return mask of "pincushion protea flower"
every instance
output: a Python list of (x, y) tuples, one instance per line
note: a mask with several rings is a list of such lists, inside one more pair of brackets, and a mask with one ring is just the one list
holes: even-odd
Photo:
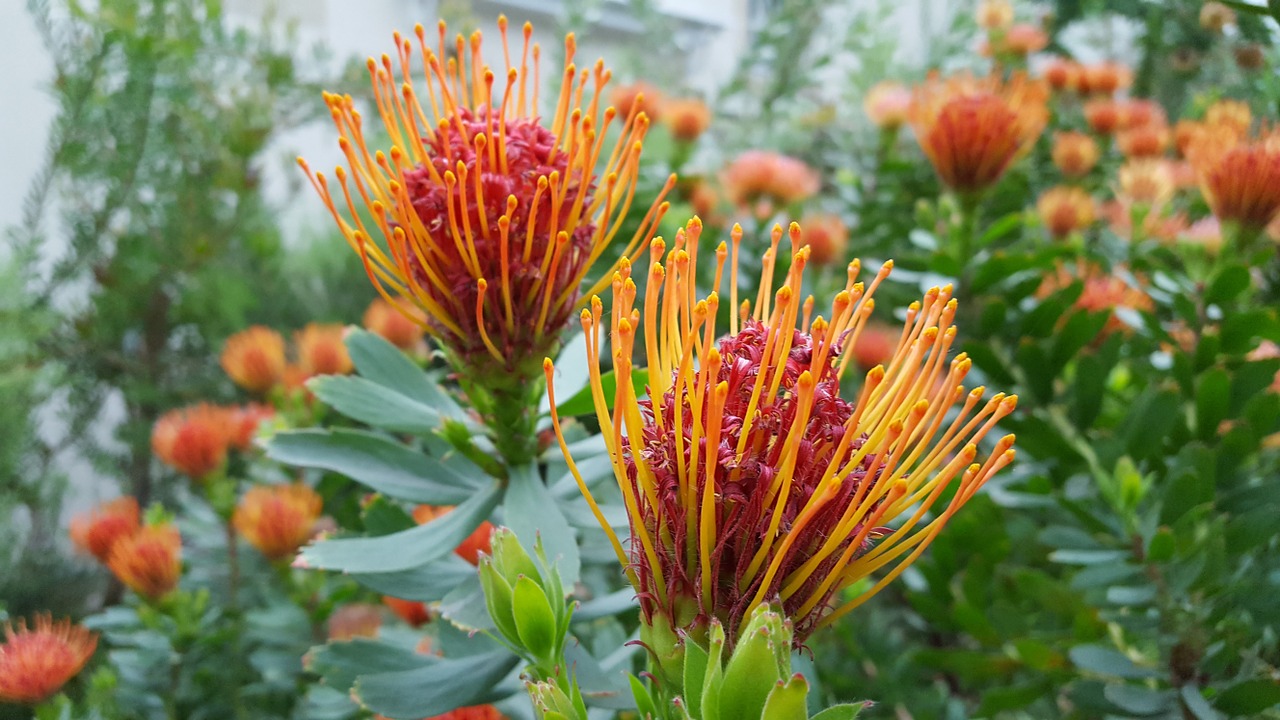
[(767, 217), (773, 214), (776, 204), (786, 205), (804, 200), (820, 190), (821, 181), (817, 173), (801, 160), (769, 150), (754, 149), (741, 153), (726, 167), (722, 175), (723, 186), (732, 203), (743, 208), (753, 208), (759, 217)]
[(1192, 142), (1188, 150), (1188, 158), (1194, 168), (1204, 195), (1215, 216), (1224, 223), (1233, 222), (1248, 232), (1259, 233), (1280, 214), (1280, 129), (1274, 129), (1251, 141), (1227, 125), (1218, 125), (1209, 127)]
[(101, 562), (107, 562), (111, 550), (119, 539), (135, 534), (140, 526), (140, 510), (136, 498), (125, 496), (107, 502), (92, 510), (73, 518), (70, 525), (70, 535), (76, 546), (95, 557)]
[(709, 126), (712, 120), (711, 110), (703, 100), (695, 98), (670, 99), (663, 104), (663, 120), (676, 140), (684, 142), (691, 142), (697, 140)]
[(353, 369), (353, 364), (344, 342), (345, 328), (340, 324), (309, 323), (301, 330), (295, 333), (295, 346), (299, 366), (307, 376), (349, 374)]
[(424, 333), (425, 317), (417, 306), (391, 302), (382, 298), (376, 298), (367, 308), (362, 319), (364, 327), (402, 350), (411, 351), (420, 346)]
[[(425, 331), (438, 342), (456, 369), (471, 402), (500, 438), (499, 449), (508, 459), (527, 460), (535, 405), (541, 390), (536, 359), (557, 351), (561, 330), (579, 305), (579, 287), (620, 231), (634, 199), (642, 144), (651, 119), (638, 109), (622, 118), (602, 101), (611, 74), (599, 60), (588, 70), (575, 65), (576, 41), (571, 33), (566, 39), (561, 89), (545, 119), (539, 108), (539, 46), (531, 44), (532, 26), (524, 25), (524, 42), (514, 65), (504, 16), (498, 20), (504, 64), (496, 73), (482, 58), (480, 32), (447, 44), (445, 23), (440, 23), (438, 47), (430, 48), (422, 26), (415, 27), (416, 42), (396, 32), (394, 56), (368, 61), (379, 116), (392, 144), (387, 151), (369, 149), (362, 117), (351, 97), (325, 94), (349, 166), (334, 169), (340, 192), (335, 195), (328, 179), (299, 160), (348, 241), (362, 259), (372, 283), (389, 301), (398, 295), (426, 312)], [(617, 255), (640, 253), (666, 208), (659, 196)], [(420, 63), (426, 74), (425, 93), (414, 82), (412, 67)], [(610, 149), (605, 140), (619, 124), (618, 140)], [(367, 207), (372, 221), (362, 220), (356, 204)]]
[(221, 365), (230, 378), (239, 386), (253, 393), (266, 394), (282, 380), (286, 364), (284, 339), (277, 331), (264, 326), (252, 326), (229, 337), (226, 342), (221, 357)]
[(168, 523), (145, 526), (131, 536), (121, 539), (114, 544), (107, 562), (109, 568), (120, 581), (138, 594), (153, 600), (160, 599), (176, 587), (181, 573), (181, 538), (176, 527)]
[(963, 195), (977, 194), (993, 185), (1012, 162), (1027, 152), (1039, 137), (1048, 117), (1046, 106), (1048, 90), (1042, 81), (1031, 80), (1018, 72), (1006, 83), (995, 77), (979, 79), (966, 75), (959, 75), (944, 79), (934, 76), (917, 88), (910, 112), (910, 121), (915, 131), (918, 142), (944, 184)]
[(1095, 203), (1088, 193), (1079, 188), (1067, 186), (1056, 186), (1041, 195), (1037, 203), (1037, 210), (1043, 223), (1053, 238), (1060, 239), (1078, 230), (1084, 229), (1093, 223), (1096, 217)]
[(5, 625), (5, 642), (0, 645), (0, 702), (34, 704), (42, 702), (55, 694), (86, 665), (96, 650), (98, 635), (65, 619), (54, 624), (49, 614), (35, 616), (33, 627), (28, 627), (22, 619), (15, 625), (11, 622)]
[(895, 131), (906, 122), (913, 95), (910, 89), (898, 82), (886, 80), (878, 83), (868, 90), (863, 105), (864, 111), (873, 124), (882, 130)]
[(277, 560), (290, 556), (312, 538), (314, 526), (323, 509), (323, 498), (304, 483), (256, 486), (247, 491), (238, 504), (232, 518), (236, 531), (270, 560)]
[(152, 448), (155, 455), (165, 464), (199, 482), (224, 467), (234, 428), (233, 418), (226, 408), (204, 403), (168, 411), (155, 424), (152, 434)]
[(1100, 151), (1096, 142), (1091, 136), (1080, 132), (1069, 131), (1055, 133), (1051, 156), (1056, 167), (1068, 178), (1079, 178), (1088, 174), (1096, 165), (1100, 157)]
[[(1012, 435), (999, 440), (984, 461), (978, 462), (978, 444), (1016, 405), (1016, 397), (998, 394), (983, 403), (983, 388), (967, 392), (960, 383), (972, 364), (962, 353), (947, 361), (956, 333), (950, 287), (932, 290), (910, 308), (891, 361), (868, 372), (856, 401), (839, 398), (839, 382), (853, 355), (842, 350), (856, 344), (873, 307), (872, 294), (892, 269), (888, 262), (868, 287), (859, 282), (860, 262), (849, 263), (847, 284), (834, 298), (829, 319), (811, 318), (800, 300), (802, 274), (810, 256), (797, 225), (791, 225), (791, 263), (784, 285), (774, 292), (772, 280), (782, 229), (775, 229), (754, 303), (744, 301), (740, 318), (731, 314), (730, 334), (716, 341), (717, 292), (695, 301), (694, 286), (700, 225), (695, 218), (668, 249), (660, 239), (653, 242), (642, 310), (633, 306), (638, 287), (625, 263), (613, 279), (614, 306), (607, 315), (598, 297), (582, 315), (596, 412), (631, 522), (630, 549), (613, 534), (580, 476), (578, 485), (607, 533), (638, 595), (647, 626), (666, 624), (695, 638), (716, 618), (731, 639), (755, 607), (776, 601), (794, 624), (797, 645), (821, 624), (843, 615), (883, 588), (921, 554), (957, 510), (997, 471), (1013, 460)], [(642, 339), (648, 362), (648, 398), (638, 398), (629, 382), (619, 382), (611, 404), (602, 381), (598, 340), (607, 333), (616, 374), (630, 377), (634, 344)], [(837, 592), (883, 569), (883, 576), (855, 599), (837, 602)], [(729, 303), (738, 308), (736, 260), (742, 231), (735, 227)], [(553, 411), (553, 424), (572, 473), (578, 474)], [(716, 288), (727, 252), (723, 243), (717, 253)], [(928, 515), (948, 489), (955, 491), (934, 516)], [(555, 368), (548, 358), (543, 367), (549, 377)]]

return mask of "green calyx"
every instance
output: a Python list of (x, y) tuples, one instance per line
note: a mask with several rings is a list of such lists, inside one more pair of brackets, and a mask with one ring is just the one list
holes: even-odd
[[(648, 689), (638, 681), (631, 683), (637, 704), (644, 715), (660, 720), (808, 720), (808, 681), (791, 669), (792, 625), (783, 614), (771, 606), (761, 606), (754, 611), (743, 628), (735, 646), (728, 650), (723, 626), (715, 619), (710, 622), (703, 641), (697, 642), (682, 631), (673, 631), (665, 616), (655, 615), (653, 622), (642, 626), (641, 637), (652, 654), (657, 685)], [(816, 720), (853, 720), (863, 708), (863, 703), (832, 707), (812, 717)]]

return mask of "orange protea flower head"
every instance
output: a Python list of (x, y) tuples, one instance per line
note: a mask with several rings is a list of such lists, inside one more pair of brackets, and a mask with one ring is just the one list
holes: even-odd
[(235, 528), (246, 540), (272, 561), (291, 556), (312, 537), (315, 524), (323, 509), (323, 499), (312, 488), (302, 483), (256, 486), (247, 491), (238, 504), (232, 518)]
[(697, 140), (710, 125), (712, 118), (711, 110), (702, 100), (693, 98), (667, 100), (664, 104), (662, 119), (676, 140), (684, 142), (691, 142)]
[(341, 324), (308, 323), (302, 330), (295, 333), (294, 341), (299, 366), (308, 377), (320, 375), (340, 375), (352, 372), (353, 366), (344, 341), (345, 329)]
[(886, 80), (878, 83), (869, 90), (864, 100), (864, 111), (872, 122), (878, 127), (884, 130), (895, 130), (907, 122), (908, 115), (912, 100), (912, 93), (910, 89), (898, 82)]
[(1047, 191), (1038, 199), (1037, 208), (1041, 220), (1054, 239), (1061, 239), (1074, 232), (1086, 228), (1093, 223), (1096, 217), (1094, 200), (1082, 189), (1069, 186), (1058, 186)]
[(1056, 273), (1046, 276), (1036, 296), (1043, 298), (1070, 285), (1078, 280), (1083, 283), (1083, 291), (1073, 306), (1078, 310), (1089, 312), (1109, 312), (1110, 317), (1100, 333), (1100, 338), (1116, 332), (1127, 332), (1131, 329), (1114, 313), (1118, 308), (1136, 311), (1150, 311), (1154, 306), (1149, 294), (1126, 279), (1123, 267), (1109, 272), (1094, 264), (1081, 260), (1073, 270), (1061, 264)]
[(414, 627), (418, 627), (430, 621), (432, 616), (428, 607), (422, 602), (402, 599), (390, 596), (383, 596), (382, 603), (406, 623)]
[(253, 326), (228, 337), (221, 356), (221, 366), (235, 383), (248, 391), (261, 394), (269, 391), (281, 380), (286, 362), (284, 341), (281, 335), (273, 329), (262, 326)]
[(109, 501), (86, 513), (79, 515), (72, 519), (70, 527), (70, 536), (77, 547), (97, 558), (101, 562), (107, 562), (112, 548), (116, 542), (137, 532), (140, 526), (140, 510), (136, 499), (130, 496), (125, 496)]
[(1162, 107), (1156, 101), (1141, 99), (1130, 99), (1119, 104), (1120, 115), (1118, 129), (1123, 130), (1129, 130), (1155, 124), (1162, 126), (1167, 124), (1165, 113)]
[(916, 89), (909, 117), (918, 141), (944, 184), (961, 193), (977, 193), (993, 185), (1013, 161), (1029, 150), (1041, 133), (1048, 117), (1046, 105), (1048, 90), (1042, 82), (1030, 80), (1019, 72), (1006, 83), (995, 77), (979, 79), (966, 75), (955, 76), (944, 80), (932, 77)]
[(161, 416), (153, 428), (152, 437), (152, 448), (154, 453), (163, 463), (195, 480), (201, 480), (223, 467), (234, 431), (234, 423), (230, 412), (225, 408), (204, 403), (173, 410)]
[[(652, 118), (635, 102), (626, 114), (603, 105), (610, 74), (601, 60), (582, 70), (576, 63), (576, 37), (567, 35), (560, 91), (548, 104), (540, 92), (540, 49), (531, 42), (532, 25), (524, 25), (522, 47), (509, 47), (505, 16), (498, 21), (502, 62), (495, 70), (484, 59), (480, 32), (448, 44), (443, 21), (434, 48), (420, 25), (412, 37), (394, 34), (395, 53), (368, 61), (380, 117), (392, 144), (387, 151), (368, 149), (361, 114), (350, 97), (326, 94), (349, 168), (334, 170), (341, 192), (336, 197), (326, 176), (308, 173), (349, 243), (360, 255), (375, 287), (389, 299), (397, 295), (426, 312), (426, 332), (438, 341), (476, 403), (476, 389), (511, 397), (491, 404), (526, 407), (525, 396), (539, 378), (535, 359), (557, 350), (562, 330), (579, 304), (579, 287), (630, 213), (638, 176), (641, 146)], [(639, 222), (620, 255), (640, 253), (665, 209), (662, 198), (672, 181)], [(374, 221), (366, 226), (355, 210), (358, 201), (369, 209)], [(414, 68), (425, 68), (426, 84), (414, 83)]]
[[(802, 277), (810, 255), (797, 224), (790, 226), (791, 260), (784, 284), (775, 291), (772, 280), (783, 229), (775, 227), (754, 298), (738, 305), (737, 273), (741, 228), (734, 227), (729, 283), (730, 329), (723, 338), (715, 326), (727, 247), (719, 246), (712, 293), (695, 302), (700, 223), (694, 218), (669, 247), (655, 239), (644, 281), (644, 308), (632, 307), (639, 290), (625, 263), (614, 278), (611, 312), (596, 298), (582, 316), (597, 415), (630, 520), (632, 542), (627, 550), (595, 509), (638, 596), (646, 624), (667, 623), (676, 631), (695, 632), (717, 618), (731, 639), (756, 607), (776, 601), (794, 624), (796, 643), (875, 594), (914, 561), (948, 520), (990, 476), (1012, 460), (1012, 435), (997, 441), (992, 456), (979, 460), (977, 444), (1017, 403), (1002, 393), (983, 403), (981, 388), (966, 392), (960, 382), (971, 366), (963, 352), (951, 359), (956, 306), (950, 287), (933, 289), (910, 308), (891, 361), (868, 372), (856, 400), (838, 396), (840, 380), (854, 356), (843, 349), (856, 344), (873, 308), (872, 295), (892, 269), (887, 262), (868, 286), (858, 281), (860, 261), (849, 263), (847, 282), (824, 317), (810, 318), (811, 302), (801, 300)], [(636, 342), (644, 342), (649, 396), (639, 399), (630, 383), (619, 383), (610, 405), (602, 382), (601, 352), (610, 352), (615, 373), (628, 377)], [(855, 599), (833, 608), (838, 591), (884, 569), (883, 577)], [(570, 468), (591, 508), (597, 506), (570, 455), (554, 409), (553, 424)], [(608, 350), (597, 350), (602, 335), (608, 335)], [(543, 367), (549, 378), (555, 369), (548, 358)]]
[(250, 403), (243, 406), (235, 407), (229, 409), (231, 420), (231, 445), (237, 449), (243, 451), (250, 449), (259, 427), (263, 421), (273, 418), (275, 414), (275, 410), (272, 406), (255, 403)]
[(181, 570), (181, 539), (177, 528), (168, 522), (143, 527), (133, 535), (119, 540), (113, 546), (107, 565), (117, 579), (140, 595), (155, 600), (165, 596), (177, 586)]
[(761, 206), (763, 210), (760, 214), (767, 217), (772, 214), (774, 203), (786, 205), (806, 199), (816, 193), (820, 187), (820, 179), (815, 171), (800, 160), (768, 150), (749, 150), (739, 155), (724, 171), (722, 181), (730, 200), (739, 207)]
[(1149, 158), (1139, 158), (1127, 162), (1118, 170), (1118, 196), (1127, 203), (1144, 205), (1153, 208), (1163, 207), (1172, 196), (1176, 188), (1170, 164), (1165, 160)]
[(1231, 8), (1220, 2), (1211, 1), (1204, 4), (1200, 9), (1199, 20), (1201, 27), (1210, 32), (1219, 33), (1228, 25), (1235, 23), (1236, 19), (1235, 13)]
[(1072, 131), (1055, 133), (1051, 154), (1055, 165), (1067, 178), (1079, 178), (1088, 174), (1096, 165), (1100, 157), (1100, 151), (1096, 141), (1088, 134)]
[(1048, 36), (1040, 27), (1026, 23), (1019, 23), (1008, 28), (1001, 37), (992, 39), (989, 50), (995, 55), (1005, 54), (1023, 57), (1044, 49), (1048, 43)]
[(54, 623), (48, 613), (34, 617), (34, 626), (30, 627), (21, 619), (15, 624), (9, 621), (4, 628), (5, 641), (0, 644), (0, 702), (35, 705), (53, 696), (88, 663), (97, 648), (97, 635), (83, 627), (64, 620)]
[(402, 350), (412, 350), (420, 346), (424, 335), (425, 316), (417, 306), (402, 302), (393, 302), (380, 297), (370, 303), (363, 316), (363, 326), (368, 330), (380, 336)]
[(381, 625), (382, 616), (379, 606), (369, 603), (348, 603), (335, 610), (328, 620), (328, 640), (333, 641), (348, 641), (357, 638), (376, 638)]
[(804, 217), (802, 221), (803, 241), (809, 246), (811, 253), (809, 259), (816, 267), (837, 263), (843, 264), (849, 237), (849, 229), (839, 216), (831, 214), (817, 214)]
[(1078, 89), (1083, 69), (1076, 63), (1059, 57), (1049, 61), (1041, 72), (1041, 76), (1051, 89), (1057, 92), (1061, 92)]
[(1079, 91), (1083, 93), (1106, 96), (1114, 95), (1119, 89), (1126, 87), (1132, 82), (1132, 73), (1126, 66), (1112, 62), (1104, 62), (1099, 64), (1082, 67), (1079, 79)]
[(1121, 105), (1110, 99), (1094, 99), (1085, 103), (1083, 110), (1087, 124), (1094, 133), (1108, 137), (1120, 128), (1122, 117)]
[(1014, 10), (1011, 3), (1006, 0), (984, 0), (977, 6), (976, 19), (978, 26), (989, 31), (1007, 29), (1014, 21)]
[(1275, 130), (1251, 140), (1238, 135), (1228, 127), (1218, 125), (1202, 135), (1189, 149), (1188, 158), (1194, 168), (1204, 195), (1215, 216), (1222, 222), (1234, 222), (1246, 229), (1261, 231), (1280, 214), (1280, 130)]
[(1152, 122), (1120, 132), (1117, 137), (1117, 145), (1122, 154), (1130, 158), (1158, 157), (1164, 154), (1170, 142), (1170, 132), (1163, 124)]
[(632, 83), (616, 86), (610, 93), (608, 101), (617, 111), (619, 117), (626, 118), (634, 115), (645, 114), (650, 122), (657, 122), (664, 116), (666, 108), (666, 101), (661, 91), (656, 87), (644, 81), (637, 81)]
[(1219, 100), (1210, 106), (1206, 111), (1204, 120), (1205, 124), (1217, 128), (1226, 128), (1242, 137), (1247, 135), (1252, 123), (1252, 115), (1250, 107), (1246, 102), (1234, 100)]

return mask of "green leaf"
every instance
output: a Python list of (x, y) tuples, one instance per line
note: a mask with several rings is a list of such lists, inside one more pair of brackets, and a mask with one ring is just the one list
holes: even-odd
[(400, 350), (379, 335), (359, 328), (350, 328), (346, 337), (346, 344), (353, 363), (360, 376), (386, 387), (434, 409), (438, 412), (460, 419), (466, 415), (445, 389)]
[(1232, 300), (1249, 287), (1252, 281), (1248, 270), (1244, 265), (1232, 264), (1219, 270), (1211, 280), (1205, 294), (1205, 301), (1209, 304), (1220, 304)]
[(1088, 672), (1110, 677), (1132, 679), (1140, 679), (1158, 677), (1159, 673), (1152, 669), (1140, 667), (1124, 654), (1114, 649), (1099, 645), (1076, 645), (1069, 650), (1069, 659), (1080, 669)]
[(457, 586), (477, 573), (475, 567), (453, 553), (439, 560), (402, 571), (382, 573), (354, 573), (350, 576), (362, 585), (379, 593), (408, 600), (427, 602), (440, 601)]
[(376, 433), (345, 429), (306, 429), (278, 433), (271, 438), (266, 447), (268, 457), (286, 464), (322, 469), (340, 473), (376, 491), (401, 500), (438, 505), (454, 505), (464, 502), (485, 486), (489, 479), (481, 469), (460, 455), (452, 455), (443, 460), (412, 449)]
[[(570, 417), (594, 414), (596, 410), (590, 385), (582, 388), (569, 398), (561, 401), (557, 404), (558, 414), (562, 417)], [(601, 382), (604, 396), (608, 407), (612, 409), (616, 393), (617, 381), (615, 371), (611, 370), (601, 375)], [(649, 378), (647, 369), (632, 369), (631, 375), (632, 385), (637, 397), (643, 397)]]
[(775, 683), (780, 681), (773, 643), (780, 642), (781, 638), (773, 637), (766, 627), (762, 627), (754, 632), (746, 633), (735, 647), (726, 665), (719, 697), (719, 711), (722, 718), (756, 718), (761, 717), (766, 700)]
[(1114, 562), (1130, 558), (1130, 552), (1125, 550), (1076, 550), (1064, 549), (1052, 552), (1049, 556), (1050, 561), (1071, 565), (1091, 565)]
[(807, 699), (809, 688), (808, 683), (802, 675), (794, 674), (786, 684), (778, 683), (769, 694), (764, 706), (761, 720), (790, 720), (807, 717)]
[(518, 630), (515, 623), (513, 589), (491, 560), (485, 559), (480, 562), (479, 577), (483, 592), (485, 606), (490, 618), (504, 638), (515, 644), (519, 639)]
[[(725, 645), (725, 636), (723, 627), (717, 620), (712, 620), (710, 627), (708, 641), (708, 655), (707, 670), (703, 683), (701, 702), (702, 720), (721, 720), (720, 701), (720, 695), (723, 683), (723, 653)], [(695, 688), (687, 692), (697, 692)]]
[(1209, 441), (1218, 435), (1218, 429), (1221, 423), (1227, 416), (1230, 397), (1230, 379), (1226, 371), (1215, 367), (1202, 375), (1196, 389), (1195, 399), (1197, 436), (1202, 440)]
[(811, 720), (855, 720), (864, 708), (868, 707), (869, 703), (863, 702), (864, 703), (842, 704), (833, 706), (822, 711), (812, 717)]
[(463, 707), (495, 702), (509, 696), (517, 689), (513, 686), (502, 686), (501, 682), (519, 664), (519, 658), (505, 650), (468, 657), (444, 659), (425, 667), (413, 670), (360, 675), (351, 691), (360, 703), (374, 712), (392, 717), (412, 718), (436, 716)]
[(388, 500), (383, 494), (374, 495), (372, 500), (365, 505), (361, 515), (365, 531), (368, 535), (375, 536), (386, 535), (416, 527), (418, 523), (401, 507)]
[(1176, 547), (1176, 540), (1171, 530), (1167, 527), (1160, 527), (1153, 535), (1148, 544), (1147, 553), (1147, 561), (1154, 563), (1165, 562), (1173, 558)]
[(1280, 683), (1274, 680), (1256, 679), (1239, 683), (1224, 690), (1214, 699), (1214, 705), (1217, 709), (1234, 716), (1253, 716), (1280, 703)]
[(658, 711), (654, 700), (642, 681), (633, 675), (629, 675), (628, 678), (634, 699), (636, 703), (636, 708), (641, 718), (658, 718), (663, 717)]
[(410, 530), (379, 537), (342, 538), (324, 541), (303, 549), (301, 557), (307, 567), (359, 573), (390, 572), (405, 570), (436, 561), (448, 555), (487, 518), (496, 506), (501, 495), (501, 485), (495, 482), (478, 491), (469, 499), (438, 519)]
[(707, 651), (687, 636), (683, 641), (685, 653), (683, 676), (684, 697), (689, 714), (695, 718), (701, 716), (702, 690), (707, 673), (709, 656)]
[(1128, 418), (1127, 448), (1130, 454), (1136, 458), (1152, 458), (1164, 454), (1164, 441), (1182, 417), (1181, 403), (1177, 394), (1171, 391), (1162, 391), (1154, 394), (1149, 394), (1138, 400)]
[(1222, 716), (1213, 709), (1204, 697), (1199, 688), (1191, 684), (1181, 686), (1180, 695), (1184, 705), (1199, 720), (1221, 720)]
[(442, 425), (441, 415), (435, 408), (415, 400), (395, 390), (361, 377), (329, 375), (316, 377), (307, 381), (307, 387), (323, 402), (349, 418), (373, 426), (393, 431), (424, 435), (434, 432)]
[(1104, 698), (1128, 712), (1138, 715), (1157, 715), (1171, 709), (1173, 698), (1173, 691), (1158, 691), (1142, 686), (1122, 684), (1108, 684), (1104, 690)]
[(1021, 210), (1004, 216), (993, 223), (978, 237), (977, 248), (982, 248), (994, 242), (1003, 238), (1021, 228), (1026, 218)]
[(326, 685), (345, 692), (355, 683), (359, 675), (370, 672), (401, 671), (421, 668), (436, 663), (437, 658), (394, 645), (382, 640), (358, 638), (345, 642), (335, 642), (312, 648), (304, 658), (304, 666), (308, 671), (320, 676)]
[(555, 662), (554, 652), (558, 639), (558, 630), (555, 614), (543, 589), (533, 578), (522, 576), (517, 581), (513, 590), (513, 613), (518, 636), (523, 647), (537, 660), (551, 663)]
[(558, 567), (563, 585), (570, 587), (578, 581), (581, 562), (575, 532), (560, 508), (560, 503), (550, 493), (541, 478), (536, 465), (524, 465), (510, 470), (509, 486), (506, 493), (503, 512), (504, 524), (515, 532), (524, 547), (532, 549), (540, 536), (547, 557)]

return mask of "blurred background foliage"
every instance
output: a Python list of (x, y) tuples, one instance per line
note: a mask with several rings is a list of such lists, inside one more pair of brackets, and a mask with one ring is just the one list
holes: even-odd
[[(985, 68), (971, 3), (935, 3), (924, 66), (904, 64), (887, 32), (890, 3), (778, 0), (735, 73), (714, 99), (712, 128), (692, 151), (660, 136), (650, 143), (646, 193), (656, 193), (669, 169), (718, 186), (722, 168), (744, 149), (768, 148), (802, 159), (823, 178), (818, 194), (777, 214), (834, 213), (852, 230), (848, 256), (896, 260), (899, 269), (879, 304), (893, 309), (932, 283), (969, 277), (964, 348), (989, 386), (1019, 393), (1018, 465), (970, 503), (903, 579), (813, 642), (822, 691), (830, 699), (872, 698), (880, 706), (866, 716), (912, 718), (1280, 717), (1280, 460), (1275, 447), (1280, 395), (1268, 390), (1280, 361), (1252, 357), (1261, 339), (1279, 341), (1274, 256), (1259, 268), (1244, 257), (1204, 268), (1200, 258), (1099, 224), (1072, 244), (1052, 244), (1032, 210), (1039, 193), (1058, 182), (1045, 139), (980, 210), (978, 252), (970, 258), (956, 252), (956, 209), (912, 141), (885, 137), (861, 112), (865, 93), (880, 79), (916, 83), (930, 69)], [(58, 105), (43, 171), (34, 179), (0, 279), (0, 600), (10, 616), (45, 610), (76, 615), (119, 600), (119, 590), (67, 554), (63, 500), (81, 488), (69, 481), (68, 464), (87, 463), (86, 475), (147, 500), (181, 504), (151, 456), (149, 431), (161, 412), (190, 402), (233, 397), (216, 359), (225, 337), (253, 323), (291, 330), (313, 320), (356, 322), (372, 295), (359, 265), (336, 234), (285, 245), (278, 212), (263, 196), (262, 174), (273, 140), (326, 114), (318, 88), (356, 88), (362, 67), (342, 78), (316, 77), (294, 42), (229, 26), (216, 3), (193, 0), (106, 0), (88, 4), (31, 0), (28, 7), (56, 66), (51, 92)], [(1057, 1), (1017, 7), (1045, 28), (1052, 53), (1112, 53), (1116, 25), (1133, 32), (1133, 96), (1155, 98), (1172, 119), (1199, 116), (1215, 98), (1247, 99), (1256, 115), (1274, 121), (1280, 110), (1275, 18), (1239, 7), (1229, 37), (1201, 26), (1202, 2)], [(1038, 292), (1062, 259), (1081, 259), (1143, 279), (1151, 308), (1117, 312), (1125, 330), (1101, 334), (1112, 311), (1076, 310), (1084, 282)], [(645, 29), (638, 47), (619, 52), (620, 75), (670, 87), (681, 75), (667, 54), (672, 31), (651, 1), (635, 0), (632, 10)], [(306, 646), (316, 630), (279, 598), (267, 598), (253, 621), (280, 625), (282, 653)], [(722, 200), (710, 207), (747, 225), (745, 246), (759, 253), (768, 223)], [(285, 662), (263, 695), (283, 697), (311, 679)], [(1112, 153), (1085, 182), (1092, 193), (1111, 195), (1118, 161)], [(566, 2), (563, 28), (589, 32), (593, 4)], [(696, 205), (687, 194), (676, 198), (668, 223), (682, 223)], [(726, 222), (710, 223), (702, 240), (708, 249), (727, 237)], [(115, 615), (117, 636), (147, 635), (131, 618)], [(117, 709), (127, 718), (148, 700), (124, 693)], [(116, 680), (99, 678), (85, 690), (108, 697)], [(1055, 119), (1052, 129), (1081, 125), (1075, 109)], [(450, 19), (471, 13), (466, 4), (445, 3)]]

